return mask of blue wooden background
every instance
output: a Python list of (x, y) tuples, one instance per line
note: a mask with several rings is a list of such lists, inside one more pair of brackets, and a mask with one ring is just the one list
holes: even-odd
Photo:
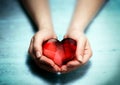
[[(0, 0), (0, 85), (120, 85), (120, 0), (109, 0), (105, 5), (101, 11), (96, 17), (90, 25), (86, 33), (90, 41), (92, 49), (93, 49), (93, 56), (87, 64), (80, 68), (70, 73), (62, 75), (52, 74), (38, 69), (34, 62), (33, 61), (29, 56), (27, 52), (29, 45), (31, 37), (33, 36), (35, 32), (35, 28), (26, 14), (26, 13), (23, 9), (19, 1), (15, 0)], [(50, 0), (50, 4), (54, 26), (59, 39), (62, 39), (65, 33), (71, 19), (76, 0)]]

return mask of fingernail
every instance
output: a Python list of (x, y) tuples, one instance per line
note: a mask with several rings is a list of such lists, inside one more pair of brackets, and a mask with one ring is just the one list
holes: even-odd
[(36, 52), (36, 57), (39, 58), (40, 58), (41, 55), (39, 51)]
[(83, 60), (81, 54), (78, 58), (78, 59), (81, 63), (82, 61)]

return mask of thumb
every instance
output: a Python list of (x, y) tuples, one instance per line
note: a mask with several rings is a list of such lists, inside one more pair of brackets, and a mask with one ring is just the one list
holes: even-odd
[(33, 47), (34, 53), (36, 57), (36, 58), (40, 58), (42, 55), (42, 42), (44, 42), (40, 39), (38, 40), (34, 40), (34, 44)]

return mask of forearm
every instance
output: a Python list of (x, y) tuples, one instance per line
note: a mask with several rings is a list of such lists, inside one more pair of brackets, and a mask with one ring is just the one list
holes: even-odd
[(72, 21), (69, 28), (70, 29), (78, 30), (79, 31), (84, 32), (85, 28), (87, 27), (90, 22), (94, 17), (104, 3), (106, 1), (104, 0), (78, 0), (77, 3), (74, 14), (72, 20)]
[(34, 21), (38, 28), (38, 30), (45, 29), (52, 29), (53, 27), (51, 18), (50, 11), (49, 7), (48, 0), (22, 0), (23, 4), (32, 18)]

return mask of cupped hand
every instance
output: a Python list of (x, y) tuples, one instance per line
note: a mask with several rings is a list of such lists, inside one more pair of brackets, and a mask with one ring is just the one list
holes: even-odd
[(76, 54), (75, 58), (76, 57), (75, 59), (70, 61), (66, 64), (62, 66), (62, 73), (66, 73), (71, 71), (85, 64), (86, 62), (87, 64), (87, 62), (92, 55), (92, 49), (91, 48), (88, 40), (84, 33), (77, 30), (73, 30), (75, 29), (68, 31), (64, 37), (65, 38), (71, 38), (75, 40), (76, 40), (77, 43)]
[(58, 72), (60, 69), (53, 61), (45, 56), (42, 55), (42, 46), (43, 42), (47, 40), (52, 38), (56, 38), (56, 36), (53, 30), (49, 29), (51, 30), (47, 29), (43, 29), (39, 31), (32, 37), (29, 48), (29, 53), (33, 58), (39, 67), (47, 71), (52, 72)]

